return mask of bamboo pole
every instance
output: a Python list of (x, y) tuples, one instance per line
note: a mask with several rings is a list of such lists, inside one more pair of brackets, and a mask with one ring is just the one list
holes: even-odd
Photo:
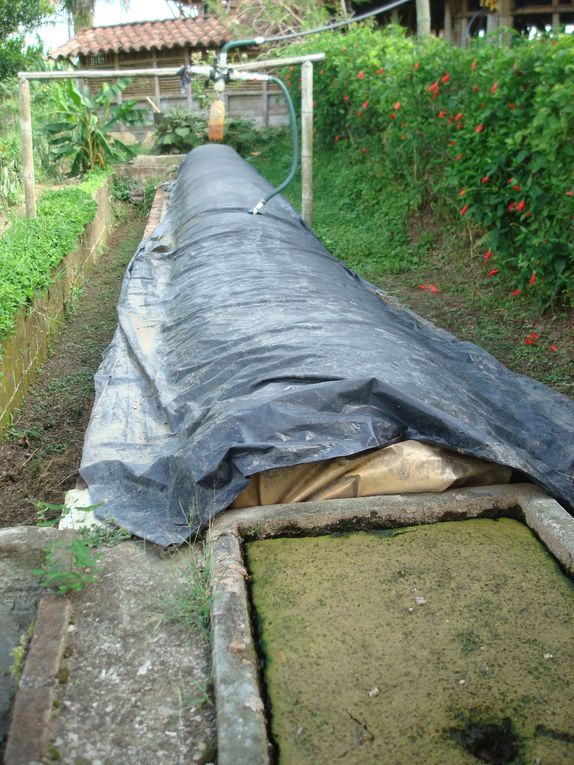
[[(163, 67), (156, 69), (133, 69), (109, 70), (105, 69), (93, 70), (53, 71), (18, 72), (19, 79), (34, 80), (48, 80), (75, 79), (79, 77), (87, 79), (101, 78), (146, 77), (174, 77), (181, 71), (181, 67)], [(278, 68), (288, 65), (302, 64), (307, 61), (311, 62), (322, 61), (325, 57), (325, 53), (318, 53), (288, 58), (257, 61), (253, 61), (230, 66), (230, 70), (245, 71), (272, 68)]]
[(302, 181), (302, 217), (306, 224), (312, 226), (313, 190), (312, 164), (313, 156), (313, 64), (309, 61), (305, 61), (301, 67), (302, 127), (301, 175)]
[(430, 4), (430, 0), (416, 0), (417, 33), (419, 37), (426, 37), (430, 36), (431, 26)]
[(23, 184), (24, 188), (26, 212), (27, 217), (32, 218), (36, 218), (36, 200), (34, 170), (32, 131), (30, 99), (30, 92), (29, 81), (20, 78), (19, 85), (20, 115), (20, 121), (22, 141)]

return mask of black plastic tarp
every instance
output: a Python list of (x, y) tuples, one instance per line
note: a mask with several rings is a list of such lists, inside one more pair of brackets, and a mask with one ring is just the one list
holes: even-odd
[(229, 147), (209, 145), (196, 149), (185, 159), (173, 187), (165, 221), (137, 251), (127, 271), (120, 298), (118, 328), (96, 377), (97, 397), (86, 438), (81, 471), (101, 518), (109, 517), (136, 534), (163, 545), (177, 543), (228, 506), (247, 484), (247, 476), (267, 469), (347, 455), (412, 438), (521, 470), (563, 503), (574, 505), (574, 403), (543, 385), (512, 373), (476, 345), (461, 341), (407, 311), (384, 302), (372, 287), (331, 256), (286, 201), (278, 196), (256, 217), (248, 212), (271, 186)]

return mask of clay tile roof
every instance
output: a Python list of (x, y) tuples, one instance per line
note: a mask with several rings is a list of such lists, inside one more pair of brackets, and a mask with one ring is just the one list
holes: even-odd
[(193, 18), (185, 18), (128, 23), (108, 26), (85, 28), (67, 42), (50, 52), (50, 57), (54, 59), (63, 59), (75, 56), (114, 52), (133, 52), (154, 49), (158, 50), (189, 46), (203, 48), (219, 47), (234, 36), (228, 20), (227, 26), (220, 18), (207, 15)]

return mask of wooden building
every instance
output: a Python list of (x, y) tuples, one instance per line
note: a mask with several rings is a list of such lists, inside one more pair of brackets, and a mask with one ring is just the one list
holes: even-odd
[[(135, 22), (117, 25), (87, 28), (50, 53), (50, 58), (73, 63), (79, 70), (86, 69), (154, 69), (179, 67), (189, 63), (210, 62), (224, 43), (238, 36), (237, 23), (230, 17), (222, 18), (207, 14), (162, 21)], [(251, 119), (261, 125), (285, 124), (287, 117), (283, 99), (277, 87), (266, 83), (229, 83), (225, 92), (228, 114)], [(136, 99), (143, 107), (153, 104), (154, 110), (164, 112), (174, 107), (197, 111), (205, 111), (205, 103), (190, 91), (182, 95), (179, 76), (157, 77), (135, 77), (121, 95), (124, 99)], [(97, 91), (105, 80), (96, 78), (86, 82), (92, 91)], [(213, 89), (207, 91), (213, 96)]]

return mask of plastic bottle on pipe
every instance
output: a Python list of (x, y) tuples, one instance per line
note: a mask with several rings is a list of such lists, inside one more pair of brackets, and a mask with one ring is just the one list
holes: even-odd
[(208, 126), (208, 134), (209, 140), (219, 142), (223, 140), (225, 115), (225, 107), (223, 101), (218, 98), (212, 104), (210, 110)]

